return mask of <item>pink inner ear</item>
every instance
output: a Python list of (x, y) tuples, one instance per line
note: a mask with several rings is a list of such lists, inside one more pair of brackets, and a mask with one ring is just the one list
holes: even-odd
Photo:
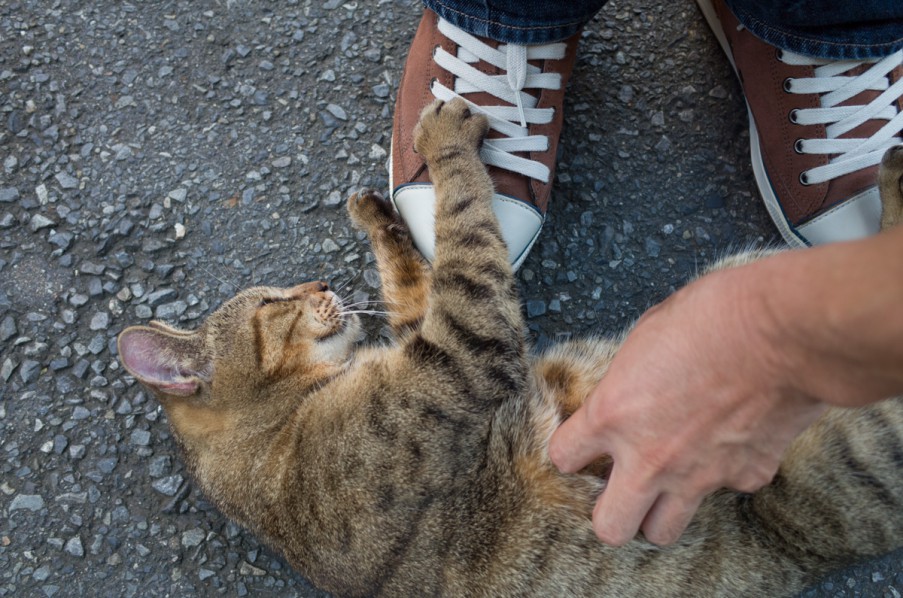
[(119, 341), (120, 357), (126, 369), (141, 381), (160, 390), (172, 394), (185, 395), (194, 393), (198, 386), (198, 381), (192, 378), (195, 374), (186, 367), (184, 356), (179, 353), (181, 339), (171, 338), (155, 331), (145, 330), (137, 330), (124, 332)]

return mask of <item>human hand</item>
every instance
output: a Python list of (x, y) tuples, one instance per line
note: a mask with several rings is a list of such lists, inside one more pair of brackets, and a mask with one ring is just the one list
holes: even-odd
[(746, 268), (716, 272), (698, 280), (648, 312), (638, 321), (610, 366), (608, 372), (583, 405), (553, 434), (549, 448), (551, 460), (564, 472), (575, 472), (604, 454), (612, 455), (614, 464), (606, 489), (598, 500), (593, 513), (593, 526), (599, 538), (610, 545), (625, 545), (641, 528), (649, 541), (660, 545), (676, 542), (706, 495), (722, 486), (749, 493), (768, 483), (777, 470), (781, 455), (794, 438), (820, 415), (825, 405), (793, 387), (787, 339), (782, 339)]

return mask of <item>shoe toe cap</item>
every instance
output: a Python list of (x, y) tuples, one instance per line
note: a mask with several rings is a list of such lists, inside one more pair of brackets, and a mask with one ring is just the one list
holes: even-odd
[[(515, 270), (522, 264), (539, 234), (544, 220), (543, 216), (534, 208), (525, 202), (496, 193), (493, 198), (492, 208), (499, 221), (503, 238), (507, 244), (510, 262)], [(416, 247), (431, 262), (435, 257), (435, 194), (432, 184), (409, 184), (396, 189), (392, 198), (396, 209), (407, 224)]]

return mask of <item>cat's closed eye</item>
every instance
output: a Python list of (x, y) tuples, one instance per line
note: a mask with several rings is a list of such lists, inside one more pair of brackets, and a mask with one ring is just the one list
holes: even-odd
[(292, 298), (278, 297), (266, 297), (261, 299), (258, 303), (258, 309), (268, 305), (275, 303), (287, 302), (292, 300)]

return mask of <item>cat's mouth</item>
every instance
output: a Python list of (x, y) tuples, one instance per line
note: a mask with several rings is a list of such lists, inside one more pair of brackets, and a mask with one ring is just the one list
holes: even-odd
[(359, 317), (355, 312), (345, 309), (341, 300), (335, 293), (328, 291), (323, 299), (324, 310), (327, 314), (324, 319), (324, 323), (333, 323), (331, 329), (317, 337), (317, 341), (326, 341), (347, 332), (352, 325), (356, 326), (359, 322)]

